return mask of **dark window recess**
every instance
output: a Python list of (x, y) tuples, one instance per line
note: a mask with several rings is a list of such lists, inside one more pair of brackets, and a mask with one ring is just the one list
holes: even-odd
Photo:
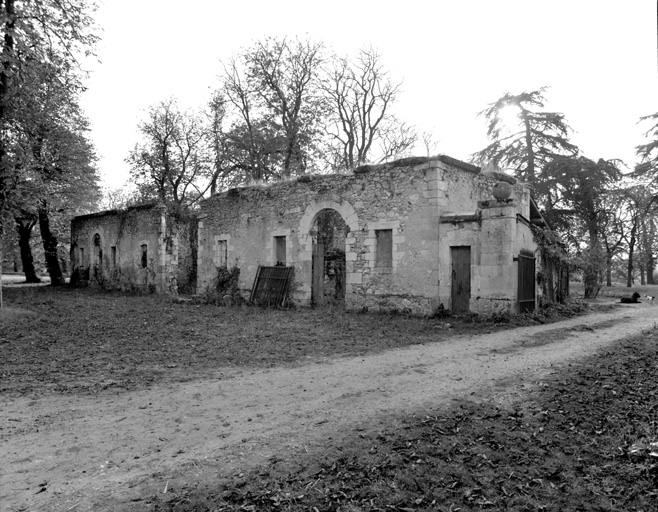
[(116, 266), (116, 259), (117, 251), (116, 246), (112, 246), (111, 249), (111, 262), (112, 266)]
[(80, 266), (84, 266), (84, 248), (81, 247), (80, 250), (79, 255), (80, 261), (79, 259), (79, 264)]
[(98, 266), (102, 266), (102, 256), (101, 239), (98, 233), (93, 237), (94, 265)]
[(141, 257), (141, 267), (143, 268), (147, 268), (148, 260), (147, 244), (142, 244), (141, 247), (142, 252)]
[(217, 267), (227, 267), (227, 240), (219, 240), (217, 243)]
[(286, 266), (286, 236), (274, 236), (275, 246), (275, 261), (277, 266)]
[(376, 242), (376, 253), (375, 264), (376, 268), (392, 268), (392, 229), (385, 229), (383, 230), (375, 230)]

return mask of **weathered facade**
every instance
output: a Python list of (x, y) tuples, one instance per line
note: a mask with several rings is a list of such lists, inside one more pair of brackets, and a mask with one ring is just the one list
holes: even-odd
[(160, 293), (177, 293), (180, 288), (190, 285), (190, 271), (195, 257), (189, 242), (190, 230), (196, 227), (187, 222), (181, 222), (169, 215), (163, 205), (150, 204), (119, 210), (113, 210), (75, 217), (71, 226), (71, 254), (72, 282), (80, 284), (99, 284), (105, 287), (126, 290), (154, 291)]
[(71, 256), (74, 281), (122, 289), (143, 289), (162, 293), (195, 292), (200, 295), (215, 289), (219, 273), (235, 267), (240, 268), (239, 292), (247, 299), (259, 266), (286, 266), (295, 269), (288, 299), (302, 305), (343, 302), (348, 309), (409, 311), (415, 314), (431, 314), (441, 306), (457, 313), (471, 311), (480, 313), (515, 312), (532, 309), (536, 301), (536, 246), (530, 225), (542, 221), (526, 187), (499, 173), (483, 173), (478, 167), (444, 156), (429, 158), (414, 158), (377, 166), (363, 166), (350, 175), (307, 176), (267, 186), (233, 189), (204, 200), (195, 221), (174, 220), (163, 205), (149, 205), (82, 216), (72, 220)]
[[(328, 299), (343, 300), (348, 309), (400, 310), (429, 315), (441, 304), (457, 312), (471, 311), (485, 313), (528, 309), (528, 293), (534, 306), (534, 255), (537, 248), (529, 225), (540, 218), (527, 188), (518, 184), (510, 187), (509, 198), (494, 200), (493, 191), (499, 180), (480, 172), (480, 168), (446, 157), (410, 159), (379, 166), (363, 166), (353, 174), (309, 177), (270, 186), (236, 189), (213, 196), (203, 203), (198, 219), (198, 256), (197, 294), (212, 288), (218, 267), (240, 267), (240, 289), (247, 295), (259, 265), (283, 265), (295, 267), (292, 299), (301, 304), (320, 303)], [(528, 279), (527, 262), (532, 264), (532, 279)], [(519, 295), (524, 295), (525, 306), (520, 306)]]

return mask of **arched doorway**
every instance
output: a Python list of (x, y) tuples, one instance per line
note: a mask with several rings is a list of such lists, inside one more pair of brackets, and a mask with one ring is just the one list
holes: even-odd
[(346, 265), (345, 250), (345, 240), (349, 231), (349, 227), (338, 211), (330, 208), (326, 208), (319, 211), (313, 221), (310, 233), (313, 240), (312, 263), (312, 288), (311, 299), (313, 305), (321, 305), (329, 303), (343, 303), (345, 298)]

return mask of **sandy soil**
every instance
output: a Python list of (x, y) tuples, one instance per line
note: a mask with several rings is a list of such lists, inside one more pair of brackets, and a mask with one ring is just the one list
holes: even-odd
[(265, 370), (222, 371), (209, 378), (133, 392), (108, 392), (94, 396), (0, 397), (0, 421), (10, 429), (0, 442), (0, 511), (54, 511), (145, 510), (144, 498), (157, 493), (170, 492), (189, 481), (213, 482), (225, 475), (234, 475), (275, 455), (289, 457), (336, 442), (354, 430), (370, 430), (393, 420), (396, 415), (440, 407), (462, 397), (492, 396), (501, 402), (535, 384), (559, 366), (613, 344), (619, 339), (655, 326), (656, 307), (651, 303), (623, 306), (611, 313), (594, 314), (564, 322), (476, 336), (456, 336), (444, 342), (409, 347), (371, 356), (314, 360), (298, 366)]

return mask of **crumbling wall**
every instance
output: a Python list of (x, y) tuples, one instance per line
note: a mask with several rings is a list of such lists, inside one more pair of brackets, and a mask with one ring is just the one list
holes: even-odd
[[(445, 242), (439, 238), (439, 216), (446, 211), (476, 211), (478, 201), (490, 198), (496, 180), (480, 174), (478, 168), (465, 164), (455, 166), (452, 159), (433, 158), (408, 160), (380, 166), (366, 166), (349, 175), (309, 177), (265, 187), (235, 189), (212, 197), (202, 204), (198, 229), (198, 292), (202, 293), (211, 287), (220, 265), (237, 266), (241, 269), (239, 286), (245, 295), (250, 291), (258, 265), (276, 265), (277, 237), (285, 238), (285, 264), (295, 266), (294, 299), (303, 304), (310, 303), (312, 291), (312, 252), (314, 240), (313, 225), (318, 213), (325, 209), (337, 210), (349, 228), (345, 241), (346, 265), (346, 284), (345, 305), (351, 309), (393, 309), (425, 314), (433, 312), (442, 299), (439, 293), (441, 261), (439, 246)], [(390, 245), (390, 261), (378, 261), (378, 244), (387, 237)], [(477, 245), (477, 233), (468, 240)]]
[(98, 285), (111, 289), (176, 293), (178, 288), (179, 256), (179, 224), (168, 216), (164, 207), (156, 205), (144, 205), (121, 210), (113, 210), (75, 217), (71, 225), (71, 253), (72, 283), (79, 285)]

